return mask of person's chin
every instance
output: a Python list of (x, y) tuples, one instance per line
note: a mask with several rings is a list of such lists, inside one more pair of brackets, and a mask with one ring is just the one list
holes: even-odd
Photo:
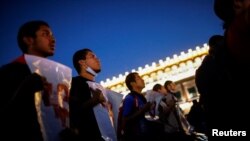
[(48, 52), (46, 56), (49, 57), (54, 55), (54, 51), (52, 52)]
[(100, 73), (101, 71), (101, 69), (99, 69), (94, 71), (97, 73)]

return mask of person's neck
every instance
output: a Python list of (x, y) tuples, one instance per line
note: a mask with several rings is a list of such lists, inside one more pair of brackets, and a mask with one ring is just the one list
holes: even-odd
[(91, 74), (87, 72), (83, 72), (79, 74), (81, 76), (89, 80), (94, 81), (95, 81), (95, 77)]
[(30, 51), (29, 50), (26, 54), (31, 55), (38, 56), (39, 57), (46, 58), (49, 57), (38, 52)]
[(136, 93), (142, 94), (141, 91), (142, 93), (142, 89), (135, 88), (135, 89), (132, 90), (136, 92), (138, 92)]

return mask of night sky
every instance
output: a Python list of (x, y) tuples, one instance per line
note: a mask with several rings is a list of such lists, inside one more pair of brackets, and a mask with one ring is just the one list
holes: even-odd
[(137, 69), (139, 66), (143, 67), (147, 64), (169, 57), (189, 49), (195, 49), (196, 46), (201, 46), (208, 41), (209, 37), (215, 34), (223, 34), (222, 25), (222, 21), (214, 15), (213, 6), (213, 0), (31, 0), (1, 0), (0, 9), (0, 32), (1, 36), (0, 41), (0, 65), (6, 64), (22, 54), (18, 47), (16, 39), (18, 28), (25, 22), (31, 20), (43, 20), (48, 22), (56, 38), (56, 53), (51, 59), (71, 67), (73, 71), (73, 76), (77, 75), (72, 63), (72, 57), (75, 51), (84, 48), (90, 48), (100, 58), (102, 65), (102, 72), (95, 78), (98, 82), (102, 80), (123, 74), (127, 71), (129, 72), (133, 69)]

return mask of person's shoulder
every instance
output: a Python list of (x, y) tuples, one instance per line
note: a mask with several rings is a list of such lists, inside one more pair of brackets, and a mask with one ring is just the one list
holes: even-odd
[(18, 57), (17, 58), (10, 62), (2, 65), (0, 68), (1, 71), (6, 70), (7, 70), (10, 71), (8, 70), (19, 68), (20, 69), (22, 67), (27, 67), (27, 64), (23, 55)]
[(218, 63), (213, 56), (209, 55), (207, 55), (203, 60), (200, 66), (196, 69), (195, 74), (198, 75), (205, 73), (211, 73), (215, 71), (220, 67), (217, 65)]
[(79, 80), (79, 76), (74, 76), (73, 78), (72, 76), (72, 81), (76, 81)]
[(19, 72), (23, 70), (27, 70), (28, 68), (27, 64), (25, 64), (17, 62), (13, 62), (5, 64), (0, 67), (0, 71), (1, 75), (3, 73), (9, 73), (15, 71), (15, 72), (18, 71)]
[(213, 56), (208, 54), (209, 55), (206, 55), (202, 61), (202, 62), (199, 68), (205, 68), (210, 67), (215, 64), (215, 60), (216, 61), (214, 57)]
[(10, 63), (6, 64), (2, 64), (4, 65), (0, 66), (0, 70), (1, 72), (11, 67), (13, 65)]
[(80, 87), (84, 86), (84, 84), (88, 85), (87, 84), (86, 80), (85, 82), (83, 78), (79, 76), (74, 76), (76, 77), (72, 77), (71, 84), (73, 87)]
[(126, 95), (125, 98), (126, 99), (130, 99), (134, 97), (135, 96), (131, 93), (130, 93)]
[(124, 101), (127, 101), (125, 102), (129, 101), (133, 101), (135, 97), (135, 94), (131, 92), (132, 93), (127, 94), (124, 99)]
[(173, 97), (173, 95), (169, 93), (164, 97), (167, 99), (169, 99)]
[(83, 77), (79, 76), (74, 76), (73, 78), (72, 76), (72, 82), (86, 82), (88, 80)]
[(1, 78), (5, 76), (6, 76), (6, 73), (7, 75), (10, 71), (12, 67), (12, 65), (10, 64), (5, 64), (1, 66), (0, 69), (0, 74)]

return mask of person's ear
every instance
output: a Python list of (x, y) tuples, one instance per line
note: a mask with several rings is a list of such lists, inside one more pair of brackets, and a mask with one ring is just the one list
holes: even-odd
[(130, 85), (133, 87), (137, 84), (135, 83), (137, 82), (133, 81), (129, 83), (131, 84)]
[(79, 60), (78, 63), (80, 64), (81, 68), (85, 68), (86, 70), (87, 66), (86, 61), (84, 60)]
[(27, 46), (31, 46), (32, 43), (33, 45), (33, 41), (34, 41), (32, 37), (23, 37), (23, 40), (26, 45), (27, 43)]

